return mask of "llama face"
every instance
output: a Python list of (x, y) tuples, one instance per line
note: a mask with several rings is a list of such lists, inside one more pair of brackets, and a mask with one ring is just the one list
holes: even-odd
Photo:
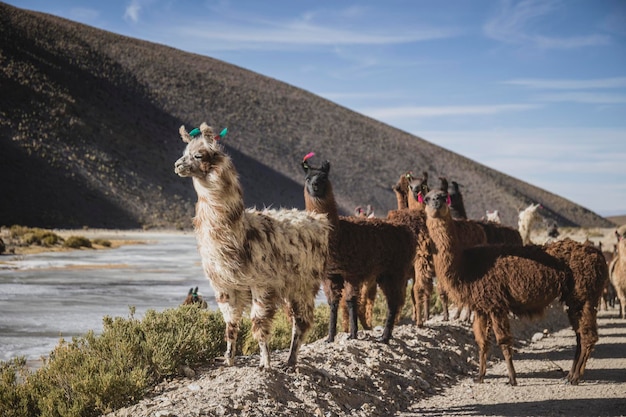
[(429, 189), (425, 179), (423, 178), (418, 178), (412, 180), (409, 184), (409, 189), (412, 194), (415, 201), (420, 201), (419, 195), (425, 196), (428, 193)]
[(449, 214), (449, 198), (447, 193), (440, 190), (432, 190), (424, 196), (425, 211), (429, 217), (438, 218), (450, 215)]
[(306, 169), (305, 186), (307, 193), (311, 196), (317, 198), (324, 198), (326, 194), (328, 183), (328, 173), (330, 168), (330, 164), (328, 161), (324, 161), (321, 168), (316, 168), (310, 167)]
[(223, 161), (225, 157), (219, 145), (212, 140), (208, 140), (201, 138), (190, 140), (184, 152), (182, 157), (175, 162), (175, 172), (182, 177), (194, 177), (205, 178), (209, 173), (217, 168)]

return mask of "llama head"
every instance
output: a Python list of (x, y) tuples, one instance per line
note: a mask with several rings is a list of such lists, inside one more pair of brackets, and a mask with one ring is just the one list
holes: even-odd
[(429, 192), (429, 188), (427, 183), (428, 177), (428, 173), (424, 172), (421, 177), (413, 179), (409, 184), (409, 190), (412, 195), (413, 200), (418, 202), (423, 203), (423, 199), (425, 195)]
[(448, 193), (440, 190), (432, 190), (427, 193), (424, 197), (425, 211), (428, 217), (438, 218), (451, 217), (449, 208), (450, 200)]
[(200, 127), (187, 132), (184, 126), (181, 126), (179, 131), (182, 139), (187, 144), (182, 157), (175, 162), (175, 172), (182, 177), (191, 177), (206, 178), (208, 174), (214, 171), (224, 163), (228, 158), (224, 152), (222, 147), (217, 141), (226, 134), (227, 130), (225, 128), (219, 135), (215, 135), (211, 127), (203, 122)]
[(445, 192), (448, 193), (448, 182), (447, 178), (443, 177), (439, 177), (440, 183), (439, 188), (440, 190)]
[(451, 181), (451, 186), (452, 190), (451, 193), (454, 194), (461, 194), (460, 191), (460, 184), (459, 184), (455, 181)]
[(410, 170), (401, 175), (398, 181), (392, 188), (392, 190), (402, 195), (406, 195), (409, 189), (411, 181), (413, 181), (413, 174)]
[(308, 160), (315, 154), (310, 153), (302, 160), (302, 166), (305, 173), (305, 190), (311, 197), (320, 198), (325, 198), (329, 185), (329, 180), (328, 176), (330, 168), (330, 161), (324, 161), (321, 167), (318, 168), (311, 166)]
[(487, 210), (486, 213), (486, 220), (489, 222), (491, 222), (499, 224), (501, 223), (501, 221), (498, 210), (495, 210), (491, 211)]

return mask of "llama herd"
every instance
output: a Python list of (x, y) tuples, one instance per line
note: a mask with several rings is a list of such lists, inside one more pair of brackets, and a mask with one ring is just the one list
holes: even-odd
[[(496, 223), (467, 219), (458, 184), (439, 177), (440, 187), (429, 190), (427, 172), (418, 177), (406, 172), (394, 187), (398, 206), (381, 219), (358, 212), (353, 216), (340, 216), (330, 179), (330, 162), (324, 161), (318, 168), (311, 164), (312, 153), (303, 158), (305, 210), (287, 209), (246, 209), (236, 169), (210, 126), (204, 124), (188, 133), (181, 125), (180, 136), (186, 144), (183, 156), (175, 162), (175, 173), (182, 177), (191, 177), (198, 198), (193, 222), (204, 272), (211, 284), (226, 325), (226, 365), (233, 365), (240, 320), (245, 310), (249, 310), (253, 335), (260, 348), (260, 368), (270, 368), (269, 338), (272, 320), (278, 308), (284, 307), (292, 323), (291, 343), (286, 366), (293, 367), (305, 333), (312, 326), (316, 295), (322, 287), (330, 307), (330, 321), (327, 342), (335, 341), (339, 307), (345, 309), (344, 329), (352, 340), (357, 337), (358, 321), (365, 328), (371, 328), (372, 307), (377, 291), (381, 291), (386, 301), (387, 313), (379, 342), (388, 343), (404, 303), (408, 283), (412, 282), (413, 319), (419, 327), (429, 318), (429, 304), (435, 281), (444, 306), (444, 319), (448, 316), (448, 297), (474, 314), (473, 330), (479, 349), (478, 383), (484, 380), (489, 344), (489, 333), (492, 328), (506, 361), (510, 385), (516, 385), (509, 316), (532, 317), (539, 316), (551, 302), (558, 299), (566, 305), (569, 321), (576, 334), (575, 356), (567, 379), (570, 384), (578, 384), (597, 339), (597, 307), (609, 276), (609, 267), (601, 251), (595, 247), (567, 239), (540, 246), (529, 243), (530, 226), (536, 217), (537, 206), (533, 205), (520, 215), (520, 229), (516, 230)], [(626, 241), (622, 238), (619, 245), (623, 262), (613, 262), (611, 269), (626, 272)], [(191, 303), (195, 293), (192, 288), (188, 295)], [(622, 309), (626, 300), (620, 297)]]

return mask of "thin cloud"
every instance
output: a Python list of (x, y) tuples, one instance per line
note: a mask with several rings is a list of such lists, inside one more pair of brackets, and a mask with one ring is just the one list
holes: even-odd
[(502, 8), (499, 14), (483, 26), (483, 31), (488, 37), (504, 43), (525, 45), (531, 44), (542, 49), (570, 49), (608, 44), (610, 40), (608, 36), (596, 34), (590, 34), (582, 36), (562, 37), (553, 37), (532, 33), (530, 28), (535, 26), (537, 22), (557, 12), (567, 5), (557, 1), (535, 0), (525, 0), (511, 5), (510, 1), (502, 2)]
[(137, 0), (133, 0), (126, 8), (124, 15), (124, 19), (126, 20), (130, 20), (136, 23), (139, 19), (139, 14), (141, 10), (141, 6)]
[(535, 109), (541, 106), (532, 104), (502, 104), (498, 105), (484, 105), (462, 106), (433, 106), (435, 107), (423, 106), (389, 107), (379, 108), (361, 109), (360, 112), (374, 118), (379, 119), (389, 120), (405, 118), (418, 118), (466, 115), (492, 115), (505, 112), (524, 111)]
[(626, 103), (626, 95), (604, 93), (582, 92), (561, 92), (563, 93), (545, 94), (534, 96), (535, 100), (553, 102), (571, 102), (589, 104), (622, 104)]
[(517, 85), (537, 89), (573, 90), (588, 89), (603, 89), (622, 88), (626, 87), (626, 77), (617, 77), (613, 78), (593, 79), (587, 80), (565, 79), (515, 79), (502, 82), (505, 84)]

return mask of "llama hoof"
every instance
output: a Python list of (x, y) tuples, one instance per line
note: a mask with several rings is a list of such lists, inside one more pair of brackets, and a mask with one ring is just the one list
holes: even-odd
[(381, 337), (376, 338), (376, 341), (380, 343), (388, 344), (390, 339), (391, 338), (386, 338), (381, 336)]
[(327, 343), (334, 343), (334, 337), (329, 337), (324, 341)]

